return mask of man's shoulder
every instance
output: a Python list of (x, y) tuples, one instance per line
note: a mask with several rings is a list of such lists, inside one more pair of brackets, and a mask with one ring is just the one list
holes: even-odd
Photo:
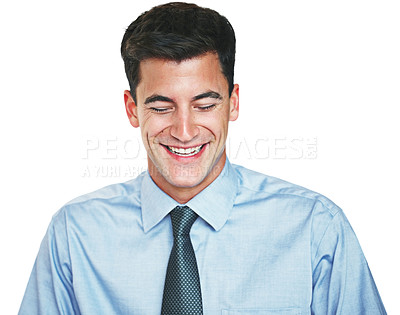
[(143, 178), (143, 173), (135, 178), (125, 182), (112, 184), (75, 198), (63, 205), (53, 216), (48, 229), (49, 237), (53, 237), (62, 239), (74, 235), (79, 238), (81, 234), (88, 235), (96, 239), (99, 233), (107, 233), (108, 229), (103, 227), (108, 227), (116, 225), (123, 226), (137, 221), (140, 216), (140, 197), (141, 185)]
[(341, 210), (334, 202), (322, 194), (304, 187), (279, 178), (258, 172), (239, 165), (232, 165), (237, 174), (239, 179), (239, 183), (241, 190), (247, 192), (247, 194), (252, 193), (254, 199), (277, 198), (284, 201), (291, 200), (299, 204), (306, 204), (324, 208), (332, 216), (336, 215), (337, 212)]
[(140, 198), (141, 184), (145, 173), (143, 173), (133, 179), (120, 183), (111, 184), (86, 194), (76, 197), (65, 204), (55, 215), (56, 216), (61, 212), (67, 212), (72, 213), (78, 211), (82, 214), (82, 210), (94, 210), (98, 211), (102, 208), (110, 208), (116, 206), (120, 207), (129, 204), (133, 206), (140, 203)]

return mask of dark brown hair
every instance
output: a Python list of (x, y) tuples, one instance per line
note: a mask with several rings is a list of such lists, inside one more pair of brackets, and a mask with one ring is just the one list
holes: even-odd
[(228, 81), (230, 95), (233, 89), (233, 83), (235, 56), (235, 36), (233, 28), (227, 19), (214, 10), (203, 8), (193, 4), (178, 2), (173, 2), (155, 7), (139, 16), (136, 20), (129, 25), (122, 40), (121, 51), (125, 66), (125, 70), (129, 83), (132, 96), (136, 103), (136, 88), (140, 81), (139, 65), (140, 61), (151, 58), (157, 58), (178, 61), (178, 62), (196, 57), (209, 52), (214, 52), (218, 54), (222, 72)]

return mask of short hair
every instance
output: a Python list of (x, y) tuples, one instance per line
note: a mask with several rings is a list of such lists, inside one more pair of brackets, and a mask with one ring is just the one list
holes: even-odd
[(143, 13), (133, 22), (129, 26), (124, 35), (121, 46), (121, 54), (124, 61), (126, 74), (129, 82), (131, 95), (136, 103), (136, 88), (140, 81), (139, 63), (145, 59), (154, 58), (165, 59), (179, 62), (203, 55), (208, 52), (216, 53), (219, 59), (221, 70), (227, 81), (230, 95), (233, 89), (233, 82), (235, 58), (235, 45), (236, 41), (234, 31), (228, 20), (215, 11), (192, 4), (180, 2), (172, 2), (154, 7), (150, 10)]

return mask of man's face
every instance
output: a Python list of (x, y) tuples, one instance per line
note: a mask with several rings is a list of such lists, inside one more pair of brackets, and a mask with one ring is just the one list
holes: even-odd
[(216, 178), (222, 169), (225, 162), (225, 145), (228, 129), (228, 122), (236, 119), (238, 115), (238, 88), (236, 84), (230, 97), (227, 81), (221, 71), (218, 56), (211, 52), (201, 56), (178, 63), (161, 59), (149, 59), (141, 62), (140, 67), (141, 80), (136, 89), (137, 103), (134, 103), (128, 91), (124, 92), (127, 112), (131, 123), (134, 127), (140, 126), (143, 143), (147, 151), (149, 168), (152, 177), (158, 186), (166, 192), (171, 189), (200, 187), (204, 188)]

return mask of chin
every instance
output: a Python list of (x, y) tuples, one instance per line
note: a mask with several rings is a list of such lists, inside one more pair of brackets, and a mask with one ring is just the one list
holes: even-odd
[(192, 176), (194, 177), (186, 176), (181, 176), (177, 177), (169, 178), (168, 181), (171, 185), (176, 187), (179, 188), (192, 188), (197, 186), (203, 182), (206, 176)]

